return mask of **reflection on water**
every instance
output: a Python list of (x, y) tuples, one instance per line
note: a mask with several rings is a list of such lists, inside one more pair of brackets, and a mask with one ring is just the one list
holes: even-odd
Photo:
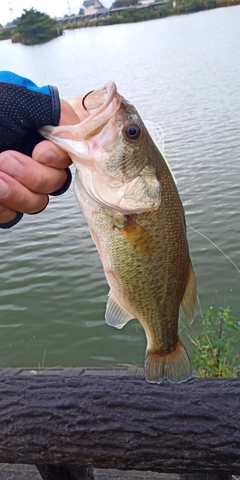
[[(178, 188), (184, 204), (188, 223), (212, 240), (240, 267), (239, 248), (240, 231), (239, 212), (240, 164), (240, 94), (239, 89), (240, 67), (240, 39), (239, 34), (240, 6), (135, 24), (93, 28), (69, 32), (45, 45), (27, 47), (5, 41), (0, 43), (1, 67), (29, 77), (40, 85), (48, 83), (58, 86), (62, 97), (68, 98), (80, 92), (87, 92), (104, 84), (111, 79), (117, 83), (119, 91), (136, 106), (144, 118), (158, 122), (164, 128), (166, 152), (178, 182)], [(144, 333), (138, 321), (129, 322), (123, 330), (117, 331), (105, 325), (104, 314), (108, 290), (99, 259), (71, 188), (63, 197), (51, 199), (48, 209), (40, 215), (27, 217), (13, 230), (1, 232), (1, 284), (0, 301), (1, 323), (0, 327), (1, 365), (38, 365), (44, 361), (45, 365), (98, 365), (122, 363), (142, 364), (145, 347)], [(188, 234), (202, 308), (231, 305), (234, 313), (239, 316), (240, 306), (239, 287), (240, 277), (233, 265), (210, 243), (190, 229)], [(194, 322), (199, 329), (199, 315)]]

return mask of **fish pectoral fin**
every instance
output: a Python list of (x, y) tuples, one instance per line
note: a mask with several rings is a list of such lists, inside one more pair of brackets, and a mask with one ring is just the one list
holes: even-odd
[(190, 260), (187, 283), (184, 294), (181, 303), (181, 308), (187, 320), (191, 323), (193, 322), (195, 315), (196, 305), (198, 297), (197, 294), (197, 289), (196, 280), (193, 268), (191, 261)]
[(145, 360), (145, 376), (147, 381), (151, 383), (160, 383), (165, 378), (171, 382), (178, 383), (184, 382), (191, 378), (192, 374), (192, 370), (190, 361), (188, 355), (184, 346), (179, 338), (175, 348), (175, 349), (169, 353), (154, 352), (147, 350)]
[(121, 234), (132, 247), (135, 251), (144, 253), (147, 252), (152, 251), (156, 248), (156, 244), (148, 232), (141, 227), (135, 220), (135, 219), (129, 216), (126, 221), (123, 227), (117, 227)]
[(109, 294), (109, 298), (107, 304), (105, 316), (106, 322), (107, 324), (116, 328), (120, 329), (130, 320), (134, 317), (128, 313), (125, 309), (118, 304), (110, 292)]

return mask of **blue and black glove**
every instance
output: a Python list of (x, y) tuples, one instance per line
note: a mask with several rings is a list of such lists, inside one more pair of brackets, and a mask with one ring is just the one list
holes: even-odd
[[(28, 79), (7, 71), (0, 71), (0, 153), (7, 150), (14, 150), (30, 156), (36, 144), (45, 139), (39, 134), (38, 129), (44, 125), (50, 125), (57, 126), (60, 119), (60, 100), (58, 91), (56, 87), (49, 86), (39, 87)], [(68, 178), (63, 187), (59, 190), (50, 194), (55, 196), (60, 195), (68, 189), (71, 183), (71, 173), (69, 168), (67, 168)], [(0, 228), (9, 228), (19, 222), (23, 215), (20, 211), (15, 220), (7, 224), (0, 224)]]

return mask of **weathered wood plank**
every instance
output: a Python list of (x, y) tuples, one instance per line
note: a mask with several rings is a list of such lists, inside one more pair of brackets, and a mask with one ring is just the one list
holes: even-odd
[(44, 375), (60, 375), (69, 376), (90, 375), (99, 376), (97, 375), (125, 376), (129, 376), (134, 377), (139, 375), (143, 377), (143, 369), (144, 368), (130, 365), (116, 365), (118, 366), (100, 367), (60, 367), (34, 367), (12, 368), (0, 368), (0, 376), (21, 376)]
[(184, 384), (176, 385), (165, 382), (160, 385), (147, 384), (143, 378), (88, 376), (79, 377), (47, 376), (31, 376), (3, 377), (0, 380), (0, 463), (15, 463), (93, 466), (97, 468), (133, 469), (180, 473), (209, 471), (235, 474), (240, 472), (240, 379), (219, 380), (215, 379), (194, 379)]

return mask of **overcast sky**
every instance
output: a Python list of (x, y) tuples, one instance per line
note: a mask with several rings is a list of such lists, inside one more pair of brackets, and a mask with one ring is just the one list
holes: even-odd
[[(21, 16), (23, 12), (23, 9), (29, 9), (32, 7), (38, 10), (46, 13), (53, 17), (62, 17), (66, 14), (69, 14), (69, 8), (71, 13), (78, 14), (80, 8), (84, 0), (57, 0), (53, 1), (49, 0), (0, 0), (0, 24), (4, 25), (8, 22), (12, 21), (13, 17), (15, 18)], [(113, 0), (104, 0), (101, 2), (105, 7), (109, 7), (113, 2)], [(10, 8), (13, 10), (11, 14)]]

